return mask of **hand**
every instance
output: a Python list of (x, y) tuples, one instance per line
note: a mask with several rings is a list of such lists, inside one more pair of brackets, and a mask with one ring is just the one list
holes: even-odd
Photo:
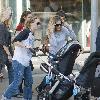
[(10, 55), (8, 55), (8, 60), (11, 61), (12, 61), (12, 56)]
[(25, 48), (32, 48), (32, 46), (25, 46)]

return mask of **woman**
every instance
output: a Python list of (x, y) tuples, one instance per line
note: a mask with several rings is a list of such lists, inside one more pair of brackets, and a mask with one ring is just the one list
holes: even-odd
[[(26, 23), (32, 19), (32, 12), (30, 11), (24, 11), (21, 16), (20, 21), (17, 27), (16, 26), (16, 30), (15, 34), (16, 32), (15, 36), (17, 36), (22, 30), (23, 32), (23, 30), (25, 27)], [(20, 95), (21, 96), (23, 92), (22, 86), (23, 80), (19, 87), (19, 93), (16, 95), (13, 96), (19, 96)], [(31, 67), (33, 69), (32, 61), (30, 61)]]
[(24, 96), (24, 100), (32, 100), (32, 84), (33, 82), (31, 70), (30, 62), (32, 55), (32, 54), (29, 48), (32, 48), (34, 41), (34, 35), (33, 35), (36, 30), (38, 29), (38, 24), (36, 24), (40, 22), (41, 21), (37, 18), (34, 18), (34, 20), (31, 20), (26, 23), (26, 28), (17, 35), (13, 41), (14, 41), (15, 46), (14, 55), (12, 61), (12, 65), (14, 69), (14, 78), (13, 82), (9, 86), (2, 97), (2, 99), (0, 100), (6, 100), (11, 99), (12, 96), (17, 92), (18, 92), (18, 88), (24, 76), (24, 92), (23, 90)]
[[(69, 32), (67, 28), (62, 25), (62, 21), (60, 17), (61, 16), (54, 16), (56, 17), (51, 17), (48, 27), (49, 43), (50, 44), (49, 48), (48, 52), (49, 50), (49, 61), (51, 64), (55, 64), (52, 62), (55, 60), (59, 60), (59, 63), (56, 65), (58, 65), (57, 68), (58, 71), (67, 76), (67, 75), (71, 74), (75, 60), (77, 56), (78, 50), (79, 52), (79, 47), (75, 46), (75, 48), (71, 49), (70, 49), (68, 53), (64, 52), (66, 53), (61, 57), (59, 58), (61, 59), (58, 59), (56, 53), (57, 55), (57, 53), (63, 46), (67, 42), (69, 37), (74, 41), (77, 41), (76, 36), (74, 32)], [(43, 91), (41, 90), (44, 89), (45, 85), (44, 83), (46, 82), (44, 80), (47, 78), (44, 78), (44, 79), (41, 83), (37, 88), (36, 86), (36, 91), (39, 92)]]
[(12, 10), (9, 6), (7, 9), (6, 7), (6, 9), (2, 11), (1, 17), (0, 30), (0, 77), (3, 77), (3, 74), (1, 73), (2, 67), (4, 67), (6, 65), (8, 70), (9, 84), (13, 81), (13, 69), (11, 63), (13, 52), (12, 54), (11, 40), (11, 32), (9, 30), (11, 24)]
[[(53, 59), (50, 60), (54, 60), (58, 51), (65, 45), (69, 38), (72, 40), (77, 41), (76, 36), (74, 32), (70, 32), (67, 28), (62, 25), (62, 21), (60, 17), (61, 16), (55, 16), (54, 18), (53, 25), (51, 26), (55, 27), (52, 29), (54, 30), (49, 33), (51, 34), (49, 40), (50, 45), (49, 50), (50, 56), (53, 56)], [(77, 48), (74, 49), (74, 48), (70, 50), (67, 54), (65, 53), (63, 57), (59, 60), (59, 64), (58, 69), (62, 74), (67, 75), (71, 74), (74, 63), (77, 56), (77, 53), (79, 49)]]

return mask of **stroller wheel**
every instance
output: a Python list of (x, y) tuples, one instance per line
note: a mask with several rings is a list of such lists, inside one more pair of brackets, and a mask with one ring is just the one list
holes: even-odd
[(45, 98), (38, 95), (37, 96), (37, 100), (47, 100)]
[(48, 98), (44, 97), (42, 97), (38, 95), (37, 98), (37, 100), (50, 100)]
[(45, 98), (47, 97), (44, 95), (46, 95), (44, 91), (40, 92), (37, 96), (37, 100), (49, 100)]
[(51, 95), (49, 95), (46, 93), (42, 93), (37, 95), (37, 100), (52, 100)]

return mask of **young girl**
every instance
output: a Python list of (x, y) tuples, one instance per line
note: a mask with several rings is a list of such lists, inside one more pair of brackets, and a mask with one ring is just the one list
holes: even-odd
[[(32, 19), (32, 15), (31, 11), (24, 11), (21, 16), (20, 21), (17, 27), (16, 26), (16, 30), (15, 34), (16, 32), (15, 36), (16, 36), (22, 31), (23, 31), (26, 25), (26, 23)], [(23, 79), (21, 83), (19, 86), (19, 93), (17, 95), (13, 95), (16, 96), (16, 97), (20, 95), (20, 97), (23, 93), (23, 87), (22, 89)], [(30, 61), (31, 67), (32, 68), (33, 68), (32, 61)]]
[(32, 13), (29, 11), (24, 11), (21, 16), (20, 21), (17, 27), (16, 28), (16, 34), (23, 30), (25, 26), (26, 23), (32, 19)]

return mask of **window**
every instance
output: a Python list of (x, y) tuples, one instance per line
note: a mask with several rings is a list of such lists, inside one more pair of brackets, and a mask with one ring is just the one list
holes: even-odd
[[(78, 39), (83, 46), (84, 44), (82, 41), (86, 41), (85, 42), (85, 46), (88, 46), (88, 43), (87, 43), (89, 40), (89, 38), (85, 30), (83, 33), (82, 29), (84, 28), (82, 26), (84, 19), (85, 21), (84, 25), (85, 23), (86, 25), (84, 26), (87, 31), (87, 25), (90, 22), (91, 12), (91, 0), (30, 0), (31, 8), (31, 10), (34, 12), (32, 13), (38, 15), (41, 19), (42, 23), (42, 27), (41, 34), (42, 32), (41, 38), (43, 39), (45, 37), (48, 23), (49, 19), (49, 17), (56, 14), (56, 12), (60, 10), (61, 9), (65, 11), (67, 16), (66, 19), (66, 20), (72, 27), (77, 36)], [(90, 30), (89, 28), (88, 30)], [(83, 35), (84, 34), (86, 35)], [(86, 40), (83, 40), (84, 39)]]

